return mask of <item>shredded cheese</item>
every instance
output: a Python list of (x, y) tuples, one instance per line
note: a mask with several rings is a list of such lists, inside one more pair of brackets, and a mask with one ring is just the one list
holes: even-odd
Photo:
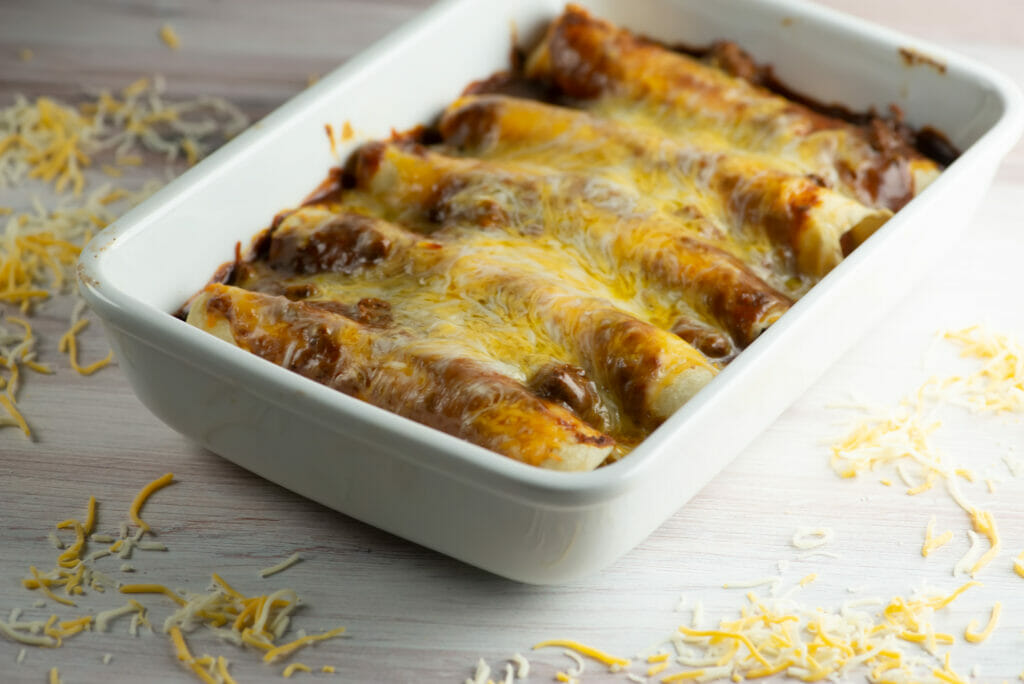
[(515, 653), (512, 658), (512, 662), (516, 665), (516, 676), (520, 679), (524, 679), (529, 676), (530, 666), (528, 659), (519, 653)]
[(948, 530), (937, 537), (934, 534), (934, 528), (936, 521), (935, 516), (932, 516), (926, 528), (925, 539), (921, 551), (922, 557), (927, 557), (934, 551), (944, 546), (952, 540), (953, 536), (953, 532)]
[(791, 541), (792, 545), (800, 550), (815, 549), (827, 545), (834, 539), (834, 532), (831, 528), (825, 527), (811, 528), (813, 527), (798, 527)]
[(258, 575), (262, 578), (265, 578), (283, 571), (291, 567), (302, 560), (302, 558), (299, 553), (294, 553), (283, 561), (277, 564), (260, 570)]
[(971, 643), (979, 643), (985, 641), (992, 633), (998, 624), (1002, 606), (1000, 602), (995, 602), (992, 609), (988, 623), (982, 631), (978, 632), (978, 622), (972, 619), (964, 631), (964, 638)]
[(345, 631), (345, 627), (339, 627), (320, 634), (308, 635), (282, 645), (273, 648), (266, 653), (263, 658), (264, 662), (272, 663), (282, 658), (290, 655), (296, 651), (308, 645), (316, 642), (334, 638), (341, 636)]
[(178, 50), (180, 47), (180, 38), (176, 32), (170, 24), (164, 23), (159, 30), (159, 36), (166, 46), (173, 50)]
[(660, 681), (666, 684), (674, 682), (684, 681), (697, 679), (705, 675), (705, 670), (701, 669), (685, 671), (663, 677)]
[(129, 513), (132, 522), (142, 530), (152, 533), (149, 525), (140, 518), (140, 511), (142, 506), (153, 493), (169, 485), (173, 482), (173, 473), (166, 473), (166, 474), (154, 480), (143, 487), (132, 502), (130, 506)]
[[(51, 184), (59, 197), (49, 206), (23, 192), (31, 211), (20, 211), (12, 207), (0, 207), (0, 214), (8, 217), (5, 225), (0, 224), (0, 300), (19, 308), (29, 315), (37, 303), (61, 292), (74, 292), (77, 283), (74, 270), (82, 245), (126, 210), (151, 194), (162, 183), (155, 181), (133, 188), (103, 186), (87, 194), (90, 179), (86, 169), (112, 155), (114, 164), (99, 163), (108, 176), (119, 176), (121, 167), (143, 163), (140, 150), (164, 155), (170, 165), (183, 155), (190, 165), (210, 150), (217, 137), (231, 137), (247, 125), (246, 116), (223, 99), (209, 97), (175, 104), (163, 100), (164, 83), (158, 79), (141, 79), (116, 94), (104, 91), (93, 101), (74, 106), (46, 97), (31, 100), (17, 95), (12, 105), (0, 109), (0, 191), (17, 190), (32, 182)], [(38, 361), (34, 338), (27, 322), (9, 315), (0, 319), (0, 391), (0, 427), (17, 426), (29, 440), (34, 438), (30, 425), (18, 408), (16, 395), (23, 369), (50, 375), (54, 369)], [(110, 364), (112, 355), (89, 364), (80, 364), (78, 354), (84, 302), (78, 301), (61, 344), (74, 371), (88, 375)], [(24, 328), (20, 336), (2, 324), (6, 321)]]
[[(966, 571), (975, 577), (999, 555), (1001, 544), (996, 523), (992, 514), (973, 505), (962, 495), (954, 479), (960, 478), (973, 483), (977, 476), (969, 469), (959, 465), (934, 445), (932, 436), (942, 423), (932, 416), (941, 401), (957, 403), (957, 397), (963, 397), (966, 405), (978, 411), (1001, 413), (1024, 410), (1024, 346), (1007, 336), (976, 326), (944, 333), (942, 337), (959, 345), (962, 356), (982, 360), (983, 366), (974, 373), (966, 376), (956, 375), (942, 379), (932, 378), (900, 402), (896, 409), (887, 413), (878, 412), (855, 425), (845, 438), (833, 445), (831, 464), (841, 477), (855, 477), (884, 465), (893, 466), (907, 485), (907, 494), (916, 495), (933, 488), (936, 483), (944, 481), (951, 498), (965, 512), (971, 525), (971, 550), (954, 567), (955, 576)], [(932, 522), (926, 532), (921, 554), (926, 557), (952, 539), (952, 531), (935, 537)], [(978, 544), (983, 537), (988, 543), (988, 549), (982, 552)], [(917, 470), (916, 476), (911, 476), (907, 468)], [(990, 477), (987, 481), (990, 492), (993, 488)]]
[(296, 662), (290, 664), (284, 668), (282, 674), (284, 678), (290, 678), (296, 671), (311, 672), (311, 668), (302, 663)]
[(539, 642), (532, 647), (535, 650), (547, 647), (559, 647), (573, 650), (581, 654), (589, 657), (610, 667), (627, 667), (631, 662), (627, 659), (610, 655), (602, 651), (575, 641), (562, 639), (556, 639)]

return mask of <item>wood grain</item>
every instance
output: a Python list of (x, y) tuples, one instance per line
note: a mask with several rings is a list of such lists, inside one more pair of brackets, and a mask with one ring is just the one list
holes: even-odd
[[(55, 377), (30, 376), (20, 402), (39, 438), (31, 444), (13, 429), (0, 430), (0, 613), (19, 606), (29, 618), (49, 615), (19, 584), (29, 565), (51, 568), (55, 554), (45, 537), (53, 522), (82, 513), (90, 493), (101, 501), (99, 529), (114, 532), (139, 486), (169, 470), (180, 482), (154, 496), (144, 513), (170, 552), (136, 552), (132, 579), (200, 590), (214, 570), (247, 592), (291, 585), (307, 603), (294, 624), (311, 632), (345, 624), (350, 638), (322, 645), (299, 658), (312, 666), (335, 665), (343, 681), (458, 682), (470, 675), (479, 656), (496, 668), (518, 650), (534, 661), (532, 681), (550, 681), (555, 671), (572, 664), (556, 650), (529, 653), (530, 645), (546, 638), (572, 637), (627, 657), (665, 637), (691, 614), (675, 611), (680, 595), (703, 602), (709, 618), (736, 614), (744, 592), (722, 589), (722, 582), (776, 574), (778, 560), (788, 560), (787, 584), (815, 571), (820, 579), (801, 591), (802, 601), (834, 607), (851, 596), (850, 587), (885, 597), (901, 595), (925, 581), (944, 588), (957, 585), (949, 570), (967, 547), (965, 517), (939, 489), (912, 498), (871, 478), (843, 482), (832, 473), (823, 441), (840, 434), (843, 412), (825, 408), (853, 393), (891, 402), (937, 370), (927, 365), (934, 331), (982, 321), (1024, 337), (1024, 313), (1019, 302), (1024, 153), (1019, 145), (1011, 154), (962, 244), (865, 339), (700, 494), (631, 553), (597, 576), (562, 587), (531, 587), (508, 582), (396, 538), (298, 497), (202, 450), (162, 425), (139, 404), (116, 368), (79, 378), (55, 352), (71, 302), (59, 297), (35, 317), (45, 357), (59, 367)], [(0, 3), (0, 102), (8, 103), (15, 92), (78, 98), (86, 87), (121, 87), (145, 74), (163, 72), (173, 97), (215, 92), (230, 98), (257, 118), (305, 86), (309, 76), (325, 73), (424, 7), (420, 1), (351, 2), (248, 0), (23, 0)], [(1009, 558), (1024, 548), (1024, 484), (1010, 475), (1000, 457), (1024, 448), (1024, 428), (1020, 422), (954, 415), (944, 446), (973, 468), (1001, 479), (994, 495), (970, 489), (998, 519), (1006, 550), (970, 597), (953, 605), (949, 624), (960, 631), (969, 619), (985, 620), (994, 599), (1004, 601), (1003, 620), (989, 643), (956, 647), (953, 662), (962, 673), (979, 663), (982, 682), (1017, 678), (1023, 667), (1021, 631), (1024, 627), (1024, 581), (1011, 572)], [(1024, 4), (1002, 0), (981, 8), (954, 3), (829, 0), (832, 5), (979, 57), (1024, 83)], [(59, 666), (66, 682), (131, 681), (189, 681), (161, 634), (129, 638), (122, 623), (109, 634), (87, 634), (56, 650), (30, 649), (22, 665), (14, 665), (20, 647), (0, 640), (0, 680), (41, 682), (50, 666)], [(194, 650), (227, 653), (239, 681), (276, 681), (282, 669), (204, 637), (195, 639)], [(800, 525), (828, 525), (836, 530), (835, 557), (801, 558), (788, 542)], [(957, 534), (953, 543), (926, 560), (919, 553), (924, 527), (930, 515)], [(298, 551), (307, 559), (281, 575), (260, 581), (256, 571)], [(83, 599), (81, 611), (59, 609), (61, 616), (116, 606), (121, 598), (108, 593)], [(106, 344), (95, 326), (84, 335), (83, 355), (90, 360), (106, 354)], [(156, 36), (165, 21), (181, 35), (182, 49), (171, 52)], [(591, 662), (585, 682), (625, 682)], [(26, 195), (0, 191), (0, 204), (25, 203)], [(154, 620), (161, 621), (170, 608), (150, 598)], [(97, 566), (118, 576), (120, 560), (104, 559)], [(27, 46), (35, 55), (25, 63), (17, 54)]]

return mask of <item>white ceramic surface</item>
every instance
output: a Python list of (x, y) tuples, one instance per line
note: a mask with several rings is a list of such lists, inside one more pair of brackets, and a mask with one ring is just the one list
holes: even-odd
[[(322, 126), (350, 121), (358, 136), (337, 150), (342, 158), (359, 142), (433, 118), (468, 83), (507, 65), (510, 22), (527, 42), (562, 8), (556, 0), (457, 0), (443, 3), (307, 90), (117, 222), (90, 244), (79, 263), (82, 291), (107, 328), (121, 366), (142, 402), (166, 423), (219, 454), (279, 484), (361, 520), (496, 573), (525, 582), (556, 583), (599, 570), (638, 543), (705, 484), (876, 321), (922, 275), (963, 229), (1002, 157), (1019, 135), (1022, 119), (1020, 95), (1011, 83), (987, 69), (931, 45), (815, 7), (787, 2), (661, 0), (584, 2), (600, 15), (659, 39), (699, 44), (724, 36), (737, 41), (797, 89), (858, 108), (899, 104), (912, 126), (930, 124), (946, 132), (965, 153), (933, 184), (836, 269), (696, 397), (623, 461), (591, 473), (557, 473), (531, 468), (337, 393), (213, 338), (168, 315), (208, 280), (212, 272), (284, 207), (293, 206), (321, 180), (334, 162)], [(910, 48), (947, 66), (905, 63), (899, 48)]]

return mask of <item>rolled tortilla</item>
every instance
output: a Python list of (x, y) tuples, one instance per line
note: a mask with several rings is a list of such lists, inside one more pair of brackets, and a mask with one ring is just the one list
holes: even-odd
[[(482, 303), (493, 326), (507, 329), (508, 335), (536, 340), (539, 336), (549, 341), (548, 348), (564, 350), (566, 358), (607, 391), (615, 409), (610, 424), (594, 426), (604, 431), (621, 429), (620, 414), (647, 431), (657, 426), (710, 381), (717, 371), (703, 355), (686, 342), (622, 309), (601, 294), (602, 286), (557, 250), (523, 240), (519, 242), (498, 241), (472, 230), (455, 234), (439, 231), (424, 249), (421, 236), (386, 221), (348, 213), (335, 214), (318, 207), (305, 207), (295, 212), (272, 234), (267, 260), (273, 270), (268, 277), (248, 279), (245, 286), (266, 291), (295, 292), (286, 282), (275, 284), (280, 272), (341, 277), (375, 278), (382, 273), (402, 273), (402, 283), (388, 282), (386, 292), (407, 294), (388, 298), (416, 309), (424, 328), (430, 321), (455, 316), (455, 323), (473, 335), (468, 323)], [(533, 368), (509, 354), (516, 347), (504, 346), (490, 352), (531, 375)], [(326, 295), (338, 279), (323, 280), (306, 294), (314, 302)], [(348, 304), (349, 317), (361, 318), (359, 308)], [(345, 304), (336, 299), (330, 306), (346, 312)]]
[(660, 293), (663, 298), (682, 297), (693, 310), (723, 326), (740, 347), (746, 346), (790, 307), (790, 299), (761, 280), (748, 266), (701, 235), (702, 221), (691, 227), (685, 218), (663, 216), (637, 206), (636, 198), (618, 186), (572, 175), (561, 175), (544, 168), (454, 158), (421, 149), (409, 150), (394, 144), (373, 144), (356, 153), (356, 183), (391, 212), (411, 221), (414, 208), (419, 212), (417, 219), (423, 230), (445, 226), (466, 226), (557, 240), (587, 256), (590, 267), (626, 290)]
[(552, 25), (527, 62), (526, 75), (539, 79), (608, 116), (642, 120), (680, 138), (698, 134), (715, 137), (736, 148), (771, 154), (792, 161), (860, 202), (876, 208), (899, 209), (939, 173), (939, 166), (876, 125), (861, 127), (822, 114), (720, 70), (636, 36), (597, 17), (572, 4)]
[(786, 162), (692, 141), (674, 141), (628, 124), (595, 117), (585, 112), (502, 95), (464, 96), (446, 110), (439, 127), (447, 143), (463, 152), (490, 159), (517, 160), (526, 159), (572, 173), (593, 173), (615, 179), (621, 178), (663, 207), (693, 205), (715, 216), (741, 244), (766, 238), (792, 258), (795, 273), (820, 279), (843, 258), (843, 244), (854, 248), (893, 215), (888, 209), (874, 209), (825, 187)]
[(521, 383), (499, 372), (482, 360), (438, 351), (437, 346), (372, 329), (346, 317), (309, 303), (212, 283), (197, 297), (189, 313), (188, 322), (262, 358), (372, 404), (531, 465), (560, 470), (592, 470), (612, 452), (613, 438), (589, 426), (560, 405), (538, 398)]

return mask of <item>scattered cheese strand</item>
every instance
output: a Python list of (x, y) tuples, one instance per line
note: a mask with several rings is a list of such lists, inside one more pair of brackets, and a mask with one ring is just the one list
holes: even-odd
[(229, 661), (222, 656), (217, 656), (217, 672), (224, 684), (237, 684), (236, 680), (231, 676), (228, 669)]
[[(889, 414), (872, 416), (858, 424), (846, 437), (833, 446), (831, 464), (841, 477), (856, 477), (881, 465), (894, 465), (908, 487), (907, 494), (914, 495), (932, 488), (937, 481), (944, 480), (951, 496), (967, 515), (974, 533), (988, 540), (989, 548), (975, 559), (975, 539), (972, 535), (972, 550), (954, 567), (955, 576), (966, 570), (975, 577), (999, 555), (1001, 544), (995, 520), (990, 512), (981, 510), (969, 503), (960, 493), (954, 478), (959, 477), (972, 482), (977, 478), (969, 469), (955, 466), (946, 455), (933, 446), (931, 436), (941, 424), (929, 417), (925, 403), (956, 398), (950, 395), (951, 390), (959, 391), (974, 409), (998, 413), (1024, 410), (1024, 346), (1009, 337), (975, 327), (944, 333), (943, 338), (961, 345), (961, 356), (979, 359), (986, 362), (980, 370), (969, 376), (953, 376), (943, 380), (931, 379), (909, 397), (903, 399), (897, 409)], [(952, 539), (951, 532), (934, 538), (929, 527), (921, 555), (926, 556)], [(904, 467), (909, 462), (923, 473), (916, 485), (911, 483)]]
[(932, 516), (926, 528), (925, 536), (925, 540), (922, 547), (921, 554), (923, 557), (927, 557), (934, 551), (946, 545), (953, 538), (953, 532), (948, 530), (937, 537), (934, 536), (934, 528), (936, 521), (935, 516)]
[(283, 670), (282, 675), (285, 678), (290, 678), (296, 671), (311, 672), (311, 668), (302, 663), (296, 662), (291, 664), (290, 664)]
[(624, 667), (629, 665), (630, 661), (624, 658), (613, 656), (592, 647), (570, 640), (557, 639), (539, 642), (532, 647), (535, 650), (547, 647), (560, 647), (574, 650), (581, 654), (592, 658), (610, 667)]
[(70, 366), (81, 375), (86, 376), (91, 375), (102, 368), (110, 364), (113, 359), (113, 351), (108, 352), (106, 357), (86, 366), (80, 366), (78, 359), (78, 346), (77, 335), (90, 323), (86, 318), (78, 321), (61, 337), (58, 347), (58, 352), (68, 354)]
[(140, 518), (140, 510), (142, 506), (153, 493), (169, 485), (173, 482), (173, 473), (168, 473), (145, 485), (132, 502), (129, 509), (129, 515), (133, 523), (146, 532), (152, 533), (150, 526)]
[(947, 380), (947, 385), (956, 387), (966, 394), (970, 406), (979, 411), (1000, 413), (1007, 412), (1018, 412), (1024, 410), (1024, 345), (1006, 335), (984, 329), (980, 326), (973, 326), (961, 330), (945, 332), (943, 338), (960, 345), (961, 356), (985, 361), (983, 367), (972, 375), (965, 377), (956, 376)]
[(483, 658), (479, 658), (474, 671), (474, 677), (465, 679), (465, 684), (487, 684), (491, 671), (490, 667)]
[(340, 627), (320, 634), (303, 636), (293, 641), (273, 648), (265, 654), (263, 660), (268, 663), (272, 663), (282, 658), (290, 655), (296, 651), (312, 643), (334, 638), (341, 636), (345, 631), (345, 627)]
[(978, 632), (978, 624), (976, 620), (971, 620), (964, 632), (964, 638), (971, 643), (979, 643), (986, 640), (992, 633), (996, 627), (1001, 613), (1001, 602), (995, 602), (992, 609), (988, 623), (982, 631)]
[(176, 625), (170, 629), (170, 637), (179, 661), (189, 669), (200, 679), (207, 684), (218, 684), (214, 678), (200, 665), (196, 661), (189, 650), (181, 631)]
[(302, 558), (299, 553), (295, 553), (283, 561), (275, 565), (263, 569), (259, 571), (259, 575), (262, 579), (281, 572), (291, 567), (302, 560)]
[[(18, 187), (32, 179), (51, 184), (60, 198), (48, 208), (33, 197), (33, 211), (16, 212), (13, 207), (0, 207), (0, 214), (9, 217), (0, 229), (0, 301), (20, 307), (23, 313), (30, 313), (36, 303), (76, 287), (75, 266), (83, 245), (96, 233), (162, 185), (153, 180), (136, 189), (102, 187), (86, 195), (88, 180), (84, 171), (97, 155), (112, 154), (115, 165), (102, 164), (108, 176), (121, 176), (120, 167), (142, 164), (141, 150), (162, 153), (171, 164), (183, 155), (190, 166), (212, 148), (211, 136), (230, 138), (248, 125), (243, 113), (223, 99), (204, 97), (189, 102), (171, 103), (163, 101), (163, 79), (140, 79), (115, 95), (105, 91), (94, 101), (75, 107), (44, 96), (32, 101), (17, 95), (13, 104), (0, 109), (0, 191)], [(35, 343), (26, 321), (9, 316), (6, 320), (26, 328), (18, 339), (0, 324), (0, 367), (9, 377), (0, 377), (2, 415), (0, 427), (16, 426), (31, 440), (34, 434), (18, 407), (16, 396), (21, 366), (40, 373), (53, 373), (50, 367), (35, 360)], [(112, 355), (87, 365), (79, 364), (77, 335), (85, 324), (80, 321), (84, 303), (80, 300), (72, 313), (69, 329), (60, 342), (74, 370), (86, 376), (110, 364)], [(65, 192), (83, 200), (70, 201)]]
[(58, 667), (52, 667), (49, 673), (49, 684), (61, 684), (61, 679), (59, 673)]
[(180, 38), (170, 24), (163, 24), (158, 32), (161, 39), (167, 46), (173, 50), (178, 50), (180, 46)]
[(126, 594), (162, 594), (170, 598), (180, 605), (184, 606), (187, 602), (183, 598), (164, 585), (158, 584), (127, 584), (120, 587), (120, 592)]
[(516, 666), (516, 676), (520, 679), (524, 679), (529, 676), (530, 666), (529, 661), (522, 655), (516, 652), (511, 659)]

